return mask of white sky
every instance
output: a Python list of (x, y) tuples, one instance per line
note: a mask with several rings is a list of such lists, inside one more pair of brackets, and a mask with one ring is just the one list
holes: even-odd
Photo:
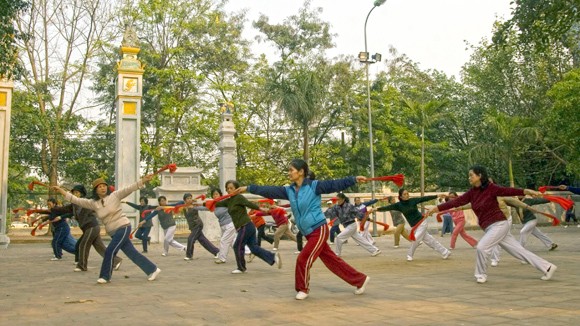
[[(385, 4), (374, 9), (369, 18), (367, 26), (367, 40), (369, 53), (382, 53), (384, 58), (388, 57), (388, 48), (392, 45), (401, 53), (405, 53), (423, 69), (438, 69), (450, 75), (458, 76), (462, 65), (468, 61), (471, 51), (467, 49), (465, 41), (475, 45), (483, 38), (490, 39), (493, 23), (498, 17), (504, 20), (510, 17), (510, 0), (388, 0)], [(356, 56), (359, 52), (364, 50), (364, 24), (366, 16), (373, 6), (373, 0), (312, 0), (311, 8), (322, 7), (323, 11), (319, 17), (331, 24), (331, 32), (336, 35), (334, 39), (336, 47), (327, 53), (331, 58), (340, 54)], [(280, 23), (287, 17), (297, 13), (304, 0), (230, 0), (225, 10), (236, 12), (242, 9), (248, 9), (247, 17), (249, 21), (244, 36), (252, 41), (257, 32), (250, 24), (262, 13), (270, 18), (270, 23)], [(274, 53), (271, 48), (257, 44), (253, 47), (257, 53)], [(382, 68), (375, 65), (375, 70)]]

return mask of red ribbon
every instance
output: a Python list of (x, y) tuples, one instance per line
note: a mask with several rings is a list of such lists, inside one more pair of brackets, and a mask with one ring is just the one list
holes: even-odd
[(261, 203), (268, 203), (270, 205), (274, 205), (274, 200), (269, 198), (264, 198), (266, 199), (259, 199), (258, 202)]
[(371, 178), (367, 178), (367, 180), (372, 181), (391, 181), (397, 185), (399, 187), (401, 187), (404, 183), (404, 175), (402, 174), (395, 174), (397, 175), (389, 176), (384, 176)]
[(222, 196), (215, 199), (211, 199), (206, 201), (204, 204), (211, 212), (215, 211), (215, 209), (217, 202), (224, 200), (233, 196), (235, 195), (233, 194), (229, 194)]
[(539, 192), (544, 193), (547, 191), (545, 190), (554, 189), (559, 189), (559, 187), (557, 186), (540, 186), (538, 189)]
[(154, 173), (154, 174), (158, 174), (162, 172), (162, 171), (169, 170), (170, 173), (174, 173), (177, 169), (177, 167), (175, 163), (171, 163), (164, 166), (155, 172)]
[(409, 238), (411, 241), (415, 241), (416, 240), (415, 236), (415, 232), (416, 230), (427, 217), (428, 216), (424, 216), (416, 225), (412, 227), (411, 232), (410, 230)]
[(28, 186), (28, 188), (31, 192), (32, 191), (34, 190), (34, 186), (37, 185), (43, 186), (48, 188), (49, 186), (46, 184), (36, 180), (35, 180), (31, 182), (30, 182)]
[(133, 239), (134, 233), (139, 229), (137, 228), (131, 232), (129, 236), (129, 239)]
[(573, 208), (574, 203), (572, 200), (561, 197), (549, 195), (543, 195), (544, 198), (552, 202), (554, 202), (560, 205), (564, 210), (569, 210), (572, 206)]

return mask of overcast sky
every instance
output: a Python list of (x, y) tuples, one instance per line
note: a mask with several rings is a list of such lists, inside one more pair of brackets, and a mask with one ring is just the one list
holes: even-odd
[[(490, 38), (493, 24), (497, 18), (506, 19), (510, 17), (510, 0), (388, 0), (385, 4), (374, 9), (370, 16), (367, 27), (367, 39), (369, 53), (383, 53), (383, 59), (387, 56), (389, 46), (393, 46), (401, 53), (405, 53), (423, 69), (438, 69), (450, 75), (458, 76), (462, 65), (469, 60), (471, 51), (467, 49), (465, 41), (475, 45), (483, 38)], [(327, 53), (332, 57), (342, 54), (355, 56), (364, 49), (364, 21), (373, 4), (374, 0), (312, 0), (312, 8), (323, 7), (321, 18), (330, 23), (332, 33), (337, 34), (334, 40), (336, 47)], [(225, 9), (231, 11), (248, 10), (247, 16), (249, 20), (245, 33), (247, 38), (253, 39), (257, 32), (250, 24), (262, 13), (270, 18), (270, 23), (280, 23), (287, 17), (296, 13), (303, 4), (303, 0), (231, 0)], [(258, 52), (274, 53), (272, 49), (263, 46), (255, 46)]]

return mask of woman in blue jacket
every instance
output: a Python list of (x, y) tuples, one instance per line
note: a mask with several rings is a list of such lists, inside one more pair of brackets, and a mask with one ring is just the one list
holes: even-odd
[(297, 292), (296, 299), (301, 300), (308, 298), (309, 290), (310, 270), (315, 260), (319, 257), (328, 269), (348, 283), (356, 287), (355, 294), (363, 294), (370, 278), (349, 265), (334, 253), (327, 243), (329, 232), (324, 215), (321, 208), (321, 195), (341, 191), (359, 182), (366, 182), (366, 177), (360, 176), (334, 180), (320, 181), (314, 180), (314, 175), (309, 172), (308, 164), (304, 160), (294, 159), (289, 165), (288, 175), (293, 184), (286, 186), (263, 186), (251, 185), (237, 189), (237, 193), (242, 193), (246, 191), (269, 198), (289, 200), (296, 224), (301, 233), (306, 237), (307, 242), (297, 258), (295, 274), (295, 288)]

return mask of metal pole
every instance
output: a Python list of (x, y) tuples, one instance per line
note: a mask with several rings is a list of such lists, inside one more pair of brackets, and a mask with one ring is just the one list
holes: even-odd
[[(369, 139), (371, 174), (371, 178), (375, 178), (374, 165), (374, 157), (373, 142), (372, 119), (371, 103), (370, 94), (370, 87), (369, 68), (370, 62), (368, 57), (366, 63), (367, 98), (368, 112), (369, 134)], [(377, 6), (373, 6), (373, 8), (369, 12), (367, 16), (365, 21), (364, 30), (365, 52), (368, 53), (367, 46), (367, 31), (366, 31), (368, 19), (371, 13)], [(377, 232), (376, 215), (377, 214), (373, 212), (373, 231), (372, 235), (375, 237), (378, 236)], [(371, 181), (371, 199), (375, 200), (375, 185), (374, 181)]]

